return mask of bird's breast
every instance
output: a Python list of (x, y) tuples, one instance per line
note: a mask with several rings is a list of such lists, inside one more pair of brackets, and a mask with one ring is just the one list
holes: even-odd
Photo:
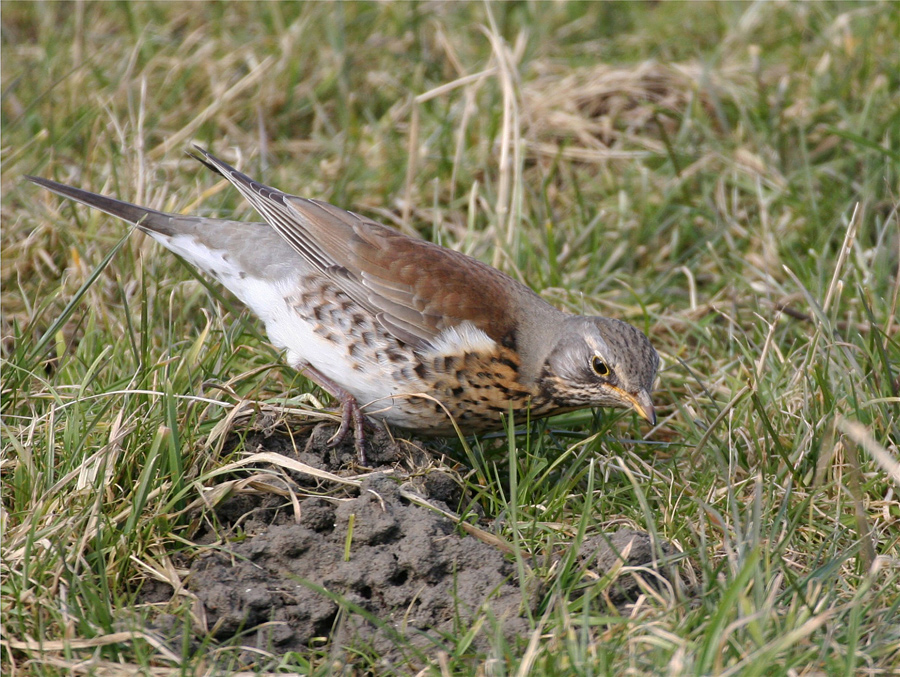
[[(425, 436), (454, 436), (455, 432), (451, 416), (464, 434), (500, 429), (503, 425), (501, 414), (508, 414), (511, 408), (524, 414), (540, 394), (537, 385), (522, 380), (520, 356), (515, 350), (495, 341), (469, 323), (464, 323), (441, 333), (427, 349), (416, 349), (392, 336), (370, 311), (351, 299), (326, 278), (313, 274), (300, 281), (294, 293), (284, 297), (292, 316), (266, 325), (273, 344), (288, 348), (290, 362), (297, 367), (308, 364), (352, 394), (368, 416)], [(531, 409), (534, 417), (545, 416), (546, 406)]]

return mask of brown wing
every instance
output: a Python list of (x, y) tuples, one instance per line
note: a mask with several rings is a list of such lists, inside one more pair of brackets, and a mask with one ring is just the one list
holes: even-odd
[(381, 224), (322, 202), (291, 196), (254, 181), (198, 147), (211, 168), (227, 177), (263, 217), (297, 252), (334, 281), (350, 297), (377, 315), (384, 328), (400, 340), (417, 347), (425, 347), (444, 329), (469, 321), (499, 343), (512, 338), (516, 328), (512, 290), (521, 285), (501, 272), (466, 255), (408, 236)]

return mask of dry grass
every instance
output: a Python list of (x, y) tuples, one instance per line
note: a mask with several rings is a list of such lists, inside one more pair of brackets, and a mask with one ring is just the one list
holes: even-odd
[[(657, 533), (686, 553), (684, 586), (646, 592), (627, 616), (614, 617), (597, 589), (592, 607), (573, 595), (573, 571), (547, 571), (552, 595), (521, 646), (496, 645), (490, 657), (448, 647), (425, 674), (890, 674), (900, 666), (900, 451), (900, 341), (898, 337), (900, 146), (900, 12), (892, 4), (420, 4), (4, 4), (2, 20), (2, 459), (2, 669), (5, 674), (211, 673), (228, 670), (329, 672), (333, 655), (247, 657), (209, 637), (176, 563), (196, 552), (184, 514), (204, 497), (261, 488), (236, 471), (241, 449), (224, 452), (223, 433), (250, 424), (246, 402), (269, 402), (309, 385), (284, 368), (247, 314), (147, 240), (108, 218), (72, 207), (20, 180), (33, 173), (169, 211), (250, 215), (248, 206), (183, 152), (195, 140), (282, 189), (333, 202), (487, 260), (522, 279), (560, 307), (621, 317), (645, 328), (666, 361), (658, 392), (661, 422), (650, 432), (628, 418), (572, 414), (473, 473), (488, 515), (508, 514), (503, 536), (539, 557), (564, 535), (625, 525)], [(178, 617), (191, 641), (173, 649), (140, 628), (161, 610)], [(172, 581), (177, 592), (164, 608), (137, 607), (136, 589), (150, 577)], [(287, 413), (295, 424), (315, 412)]]

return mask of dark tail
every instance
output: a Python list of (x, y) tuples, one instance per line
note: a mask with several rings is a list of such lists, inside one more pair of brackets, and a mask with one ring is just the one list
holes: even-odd
[(158, 232), (169, 235), (175, 234), (173, 227), (173, 220), (179, 217), (94, 193), (42, 178), (31, 176), (24, 176), (28, 180), (64, 197), (77, 201), (116, 217), (137, 225), (143, 229)]

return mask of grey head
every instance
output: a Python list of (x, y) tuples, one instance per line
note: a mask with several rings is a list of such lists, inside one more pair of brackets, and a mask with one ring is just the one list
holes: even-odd
[(567, 316), (561, 325), (557, 342), (547, 357), (538, 380), (542, 396), (557, 405), (560, 411), (586, 407), (609, 407), (630, 408), (652, 424), (657, 421), (651, 395), (659, 364), (659, 357), (649, 340), (640, 330), (622, 321), (603, 317)]

